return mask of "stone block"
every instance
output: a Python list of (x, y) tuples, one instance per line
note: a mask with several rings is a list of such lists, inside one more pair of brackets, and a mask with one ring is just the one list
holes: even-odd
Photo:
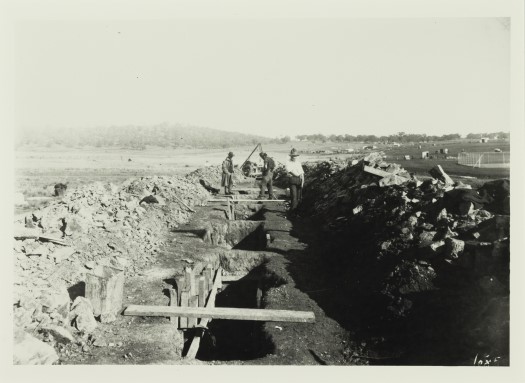
[(86, 296), (90, 301), (93, 307), (94, 316), (101, 316), (101, 321), (111, 321), (115, 319), (115, 315), (121, 310), (122, 305), (124, 282), (124, 271), (113, 267), (100, 265), (94, 269), (90, 273), (86, 274)]

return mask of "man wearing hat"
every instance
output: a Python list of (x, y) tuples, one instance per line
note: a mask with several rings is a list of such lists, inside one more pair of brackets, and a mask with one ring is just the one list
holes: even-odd
[(287, 162), (285, 167), (289, 177), (289, 185), (290, 189), (291, 201), (290, 212), (294, 214), (299, 202), (302, 198), (302, 190), (304, 183), (304, 171), (301, 164), (297, 159), (299, 155), (296, 149), (294, 147), (290, 153), (290, 160)]
[(222, 175), (221, 186), (224, 186), (225, 190), (225, 195), (232, 195), (231, 188), (233, 185), (233, 175), (234, 171), (232, 159), (234, 155), (233, 152), (229, 152), (227, 158), (223, 161), (222, 166)]
[(259, 197), (260, 199), (264, 198), (264, 190), (267, 186), (268, 189), (269, 199), (274, 199), (273, 190), (273, 172), (275, 168), (275, 164), (274, 160), (262, 151), (259, 155), (263, 159), (262, 178), (260, 186), (260, 190)]

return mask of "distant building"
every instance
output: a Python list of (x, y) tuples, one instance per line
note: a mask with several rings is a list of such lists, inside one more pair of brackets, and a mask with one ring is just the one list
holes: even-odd
[(485, 137), (484, 137), (480, 139), (480, 143), (487, 143), (489, 140), (489, 138)]

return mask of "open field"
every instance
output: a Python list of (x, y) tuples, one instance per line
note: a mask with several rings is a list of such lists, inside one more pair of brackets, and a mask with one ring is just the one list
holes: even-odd
[[(225, 157), (227, 151), (222, 149), (171, 149), (149, 148), (145, 150), (92, 149), (42, 148), (35, 148), (16, 152), (15, 168), (16, 172), (16, 191), (23, 193), (25, 197), (47, 197), (52, 196), (56, 182), (66, 183), (70, 188), (98, 181), (119, 184), (128, 178), (155, 175), (183, 175), (205, 165), (219, 165)], [(434, 155), (434, 151), (447, 147), (449, 157), (455, 157), (463, 149), (470, 152), (492, 151), (496, 148), (506, 151), (511, 150), (509, 141), (482, 143), (464, 141), (430, 144), (422, 144), (421, 149), (415, 144), (398, 147), (378, 145), (376, 151), (384, 151), (389, 162), (397, 162), (409, 171), (421, 175), (427, 175), (430, 168), (439, 163), (450, 175), (475, 177), (485, 179), (508, 178), (510, 174), (510, 168), (475, 168), (459, 165), (455, 159), (446, 159), (444, 154)], [(301, 151), (328, 150), (351, 148), (355, 150), (354, 154), (333, 154), (303, 153), (300, 158), (302, 162), (349, 158), (355, 154), (370, 152), (361, 150), (364, 144), (295, 142), (284, 144), (263, 145), (263, 150), (267, 152), (279, 162), (284, 163), (291, 148), (294, 147)], [(252, 152), (254, 146), (244, 146), (230, 149), (235, 153), (234, 164), (241, 164)], [(421, 151), (430, 151), (433, 159), (420, 159)], [(411, 160), (403, 159), (406, 154), (413, 156)], [(260, 159), (255, 152), (251, 159)], [(32, 207), (39, 202), (31, 202)]]

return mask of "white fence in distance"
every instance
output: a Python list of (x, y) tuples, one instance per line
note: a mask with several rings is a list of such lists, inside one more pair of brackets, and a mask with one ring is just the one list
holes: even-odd
[(462, 152), (458, 154), (458, 164), (463, 165), (474, 167), (486, 168), (509, 167), (510, 165), (510, 152)]

